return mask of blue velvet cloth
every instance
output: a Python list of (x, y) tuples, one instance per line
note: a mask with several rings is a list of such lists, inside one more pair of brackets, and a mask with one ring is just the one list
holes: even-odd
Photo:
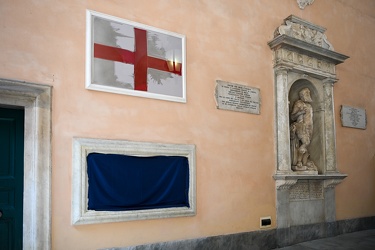
[(179, 156), (162, 156), (142, 157), (114, 154), (90, 153), (87, 157), (88, 185), (88, 209), (99, 211), (118, 211), (178, 207), (190, 207), (188, 198), (189, 188), (189, 166), (187, 157)]

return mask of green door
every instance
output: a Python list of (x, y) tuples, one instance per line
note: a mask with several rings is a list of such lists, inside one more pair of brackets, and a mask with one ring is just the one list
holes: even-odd
[(0, 250), (17, 249), (22, 249), (23, 227), (23, 173), (24, 165), (23, 160), (24, 156), (24, 110), (16, 109), (10, 109), (0, 108)]

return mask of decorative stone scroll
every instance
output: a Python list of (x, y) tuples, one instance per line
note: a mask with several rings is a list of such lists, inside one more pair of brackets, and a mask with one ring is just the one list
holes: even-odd
[(311, 4), (315, 1), (313, 0), (297, 0), (297, 1), (299, 8), (303, 10), (306, 6), (311, 5), (313, 5)]
[(255, 88), (244, 85), (217, 80), (216, 82), (215, 95), (216, 105), (218, 109), (223, 109), (228, 110), (248, 113), (255, 114), (260, 114), (260, 90), (257, 88)]
[(354, 107), (342, 105), (341, 108), (341, 118), (342, 126), (347, 127), (362, 129), (366, 129), (366, 113), (365, 109)]
[(329, 188), (333, 188), (335, 187), (342, 182), (343, 179), (327, 179), (329, 180), (325, 180), (324, 183), (324, 188), (328, 189)]
[(289, 189), (294, 185), (297, 183), (297, 179), (290, 179), (288, 180), (276, 180), (276, 188), (279, 190), (285, 190)]

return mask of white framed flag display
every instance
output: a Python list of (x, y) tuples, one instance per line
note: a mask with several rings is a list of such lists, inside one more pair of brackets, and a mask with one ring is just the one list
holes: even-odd
[(87, 10), (86, 58), (86, 88), (93, 90), (158, 99), (179, 102), (186, 102), (186, 85), (185, 36), (120, 18), (89, 10)]

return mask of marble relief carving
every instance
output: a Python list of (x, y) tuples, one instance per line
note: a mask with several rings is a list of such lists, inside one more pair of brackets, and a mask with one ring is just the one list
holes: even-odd
[(305, 42), (333, 51), (334, 49), (332, 45), (328, 40), (324, 33), (325, 29), (318, 26), (312, 26), (307, 22), (299, 18), (293, 16), (289, 19), (285, 19), (284, 24), (283, 24), (277, 28), (274, 34), (274, 38), (280, 35), (286, 35)]
[(334, 64), (315, 58), (306, 55), (293, 51), (287, 50), (289, 49), (281, 48), (283, 49), (279, 49), (275, 55), (275, 64), (286, 63), (295, 65), (299, 65), (316, 70), (331, 74), (335, 74), (335, 69)]

